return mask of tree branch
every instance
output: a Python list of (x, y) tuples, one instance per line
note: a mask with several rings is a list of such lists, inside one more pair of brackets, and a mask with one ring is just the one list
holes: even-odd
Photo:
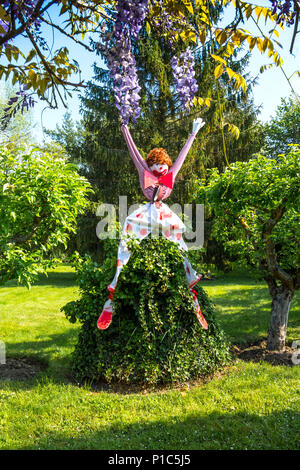
[(76, 7), (80, 10), (90, 11), (99, 15), (103, 18), (109, 21), (114, 21), (113, 18), (110, 17), (103, 13), (103, 11), (98, 11), (98, 9), (90, 5), (87, 5), (79, 3), (75, 0), (73, 0), (73, 5)]
[(42, 8), (39, 14), (41, 15), (47, 10), (54, 4), (57, 4), (57, 0), (53, 0), (49, 1), (49, 2), (43, 9)]
[(13, 3), (11, 1), (10, 6), (10, 14), (12, 26), (12, 29), (15, 30), (15, 15), (13, 7)]
[(64, 85), (75, 86), (80, 86), (85, 87), (85, 85), (82, 85), (82, 82), (78, 83), (78, 84), (66, 81), (57, 76), (54, 71), (50, 68), (48, 63), (37, 45), (32, 34), (29, 30), (26, 30), (27, 33), (36, 51), (49, 75), (53, 77), (54, 76), (60, 83)]
[(238, 25), (241, 21), (244, 22), (242, 9), (239, 0), (237, 0), (236, 3), (236, 10), (235, 17), (233, 21), (228, 27), (235, 31)]
[(40, 16), (39, 15), (39, 19), (48, 25), (56, 29), (66, 36), (85, 48), (90, 52), (94, 52), (91, 48), (82, 42), (78, 40), (73, 36), (68, 33), (59, 26), (51, 22)]
[(16, 245), (22, 245), (31, 239), (32, 239), (39, 227), (43, 219), (46, 215), (45, 213), (44, 217), (40, 216), (36, 216), (33, 220), (33, 224), (34, 226), (30, 233), (23, 235), (18, 234), (11, 238), (8, 242), (8, 243), (12, 243)]
[(296, 12), (296, 16), (295, 21), (293, 34), (289, 52), (292, 54), (295, 40), (298, 30), (299, 19), (300, 9), (297, 4), (298, 3), (294, 2), (295, 7), (297, 11)]
[(32, 14), (28, 20), (22, 23), (20, 27), (16, 29), (12, 28), (9, 32), (1, 37), (0, 38), (0, 46), (5, 43), (9, 40), (12, 39), (25, 31), (26, 27), (30, 26), (32, 22), (36, 19), (40, 12), (41, 7), (44, 2), (44, 0), (38, 0), (36, 4), (35, 8)]

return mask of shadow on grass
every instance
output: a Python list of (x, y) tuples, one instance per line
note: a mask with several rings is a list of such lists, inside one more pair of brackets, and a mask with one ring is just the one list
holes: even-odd
[(104, 426), (92, 431), (86, 426), (87, 423), (81, 422), (82, 434), (76, 430), (68, 429), (64, 432), (60, 430), (46, 430), (47, 426), (42, 431), (42, 437), (35, 437), (35, 442), (21, 447), (25, 449), (72, 449), (125, 450), (146, 450), (170, 449), (174, 450), (223, 449), (299, 449), (299, 439), (297, 433), (300, 414), (288, 409), (281, 412), (271, 413), (263, 416), (242, 412), (223, 411), (223, 413), (214, 411), (208, 414), (196, 414), (185, 417), (179, 416), (169, 417), (169, 419), (152, 422), (139, 422), (128, 425), (121, 421)]
[(10, 355), (14, 355), (15, 353), (22, 354), (25, 356), (34, 355), (38, 356), (40, 354), (44, 356), (45, 354), (49, 355), (49, 360), (51, 360), (51, 356), (53, 353), (58, 351), (60, 347), (66, 347), (66, 345), (73, 347), (77, 339), (78, 334), (78, 330), (70, 328), (65, 330), (61, 333), (56, 333), (44, 335), (37, 335), (33, 341), (23, 341), (20, 343), (15, 342), (9, 344), (9, 349)]
[[(57, 288), (64, 288), (68, 287), (77, 286), (76, 272), (71, 272), (65, 271), (67, 272), (49, 272), (48, 275), (43, 274), (39, 275), (39, 279), (32, 283), (32, 286), (47, 286)], [(16, 280), (12, 280), (3, 285), (0, 285), (0, 289), (13, 287), (20, 287)]]
[[(225, 281), (226, 293), (217, 293), (214, 297), (213, 289), (209, 289), (209, 295), (216, 308), (216, 315), (221, 327), (222, 327), (232, 342), (240, 344), (244, 344), (266, 336), (268, 331), (271, 311), (271, 300), (267, 288), (262, 287), (254, 284), (246, 288), (240, 289), (232, 288)], [(299, 315), (300, 311), (297, 301), (295, 297), (292, 302), (289, 320), (288, 329), (299, 328)], [(216, 287), (221, 285), (214, 281)], [(207, 287), (203, 284), (204, 289)]]
[[(41, 366), (37, 372), (37, 378), (51, 376), (54, 382), (61, 383), (69, 382), (71, 379), (71, 355), (75, 347), (77, 341), (78, 331), (70, 328), (61, 333), (37, 336), (33, 341), (23, 341), (19, 343), (14, 342), (9, 344), (8, 357), (14, 359), (26, 361), (30, 364), (36, 364)], [(34, 382), (30, 381), (27, 386), (31, 387)], [(67, 344), (69, 351), (65, 349)]]
[[(236, 276), (226, 276), (222, 279), (200, 284), (205, 290), (207, 286), (211, 286), (210, 297), (216, 304), (216, 318), (232, 343), (243, 344), (253, 342), (266, 336), (268, 329), (270, 315), (271, 299), (268, 294), (267, 288), (249, 279), (242, 279)], [(55, 380), (56, 369), (58, 371), (59, 381), (64, 380), (63, 376), (69, 376), (70, 355), (68, 351), (62, 353), (62, 349), (68, 345), (68, 350), (72, 351), (77, 341), (78, 329), (70, 328), (63, 332), (38, 336), (32, 341), (27, 341), (9, 344), (9, 352), (11, 357), (31, 358), (37, 360), (46, 361)], [(48, 276), (41, 276), (34, 286), (68, 287), (76, 285), (76, 276), (74, 272), (62, 271), (64, 272), (50, 272)], [(294, 312), (293, 307), (297, 305), (293, 301), (289, 322), (289, 328), (297, 328), (299, 324), (299, 309)], [(226, 292), (213, 294), (213, 287), (218, 287), (224, 285)], [(234, 288), (237, 284), (246, 286), (241, 289)]]
[(60, 288), (76, 286), (77, 285), (76, 274), (75, 272), (50, 272), (49, 271), (48, 276), (44, 275), (40, 275), (38, 280), (32, 284), (34, 285), (32, 286), (47, 286), (47, 285), (55, 287), (62, 287)]

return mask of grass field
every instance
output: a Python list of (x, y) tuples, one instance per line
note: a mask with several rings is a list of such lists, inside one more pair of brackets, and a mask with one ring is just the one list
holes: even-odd
[[(36, 378), (25, 381), (0, 381), (0, 449), (218, 449), (300, 449), (300, 366), (273, 366), (264, 362), (260, 364), (238, 361), (207, 383), (181, 386), (159, 391), (120, 394), (108, 391), (95, 392), (89, 385), (80, 386), (67, 380), (70, 356), (75, 344), (79, 325), (71, 325), (59, 310), (64, 304), (78, 296), (74, 273), (67, 266), (61, 266), (28, 290), (11, 283), (0, 289), (0, 340), (6, 343), (8, 357), (32, 357), (48, 365)], [(268, 326), (270, 299), (265, 285), (241, 273), (222, 276), (203, 285), (215, 303), (220, 324), (234, 343), (244, 343), (265, 337)], [(298, 292), (291, 307), (287, 343), (300, 339), (300, 297)]]

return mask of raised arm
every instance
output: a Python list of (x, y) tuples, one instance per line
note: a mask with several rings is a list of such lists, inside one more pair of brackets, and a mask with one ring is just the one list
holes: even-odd
[(132, 138), (129, 130), (127, 126), (127, 125), (122, 124), (121, 129), (128, 147), (129, 152), (136, 167), (139, 173), (144, 169), (148, 169), (148, 166), (136, 147)]
[(201, 127), (203, 127), (205, 123), (201, 118), (199, 118), (193, 121), (193, 130), (186, 142), (179, 155), (171, 169), (173, 173), (173, 178), (174, 180), (181, 167), (187, 155), (196, 136)]
[(175, 178), (181, 167), (196, 136), (196, 134), (195, 133), (191, 133), (186, 142), (175, 162), (172, 167), (170, 171), (174, 172), (173, 173), (173, 180), (175, 180)]

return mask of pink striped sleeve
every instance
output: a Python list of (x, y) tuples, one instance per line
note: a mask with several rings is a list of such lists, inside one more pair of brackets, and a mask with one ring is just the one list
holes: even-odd
[(129, 130), (127, 126), (123, 124), (121, 127), (121, 129), (128, 147), (129, 152), (136, 167), (139, 173), (145, 169), (148, 169), (148, 166), (136, 147), (132, 138)]
[(170, 170), (171, 171), (173, 172), (173, 176), (174, 180), (182, 165), (187, 155), (196, 136), (196, 134), (195, 133), (191, 133), (180, 153), (174, 164)]

